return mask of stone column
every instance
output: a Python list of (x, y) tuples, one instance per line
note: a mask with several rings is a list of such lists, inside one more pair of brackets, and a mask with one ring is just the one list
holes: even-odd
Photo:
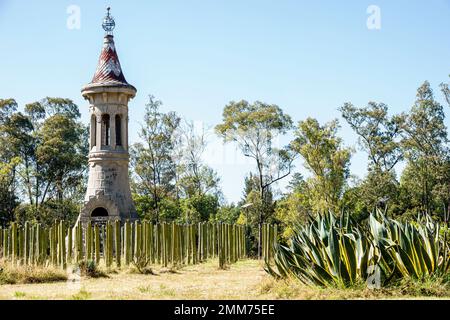
[(115, 121), (115, 117), (116, 113), (111, 112), (110, 115), (110, 142), (111, 150), (115, 150), (116, 146), (116, 136)]
[(125, 150), (128, 150), (128, 126), (129, 118), (127, 114), (126, 117), (123, 121), (125, 124), (124, 141), (124, 146)]
[(121, 114), (121, 138), (122, 148), (125, 150), (127, 150), (127, 142), (126, 131), (126, 118), (127, 120), (126, 114)]
[(92, 149), (96, 144), (96, 130), (97, 120), (94, 114), (91, 114), (90, 117), (90, 141), (89, 139), (90, 146), (89, 150), (91, 151)]
[(100, 115), (95, 114), (96, 119), (97, 123), (96, 130), (96, 146), (95, 151), (100, 151), (102, 142), (101, 140), (102, 138), (102, 116)]

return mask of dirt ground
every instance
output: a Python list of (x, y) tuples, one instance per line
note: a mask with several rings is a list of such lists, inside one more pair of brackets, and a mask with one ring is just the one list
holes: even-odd
[(295, 281), (276, 281), (264, 272), (262, 263), (255, 260), (249, 260), (241, 261), (233, 265), (227, 270), (219, 270), (218, 261), (214, 260), (207, 263), (194, 266), (188, 266), (174, 272), (157, 267), (153, 268), (155, 275), (144, 275), (121, 271), (109, 274), (107, 278), (83, 278), (78, 281), (69, 281), (41, 284), (30, 284), (0, 285), (0, 299), (76, 299), (80, 300), (89, 299), (205, 299), (212, 300), (235, 299), (377, 299), (434, 299), (439, 298), (450, 299), (449, 288), (435, 285), (426, 287), (427, 295), (422, 295), (423, 288), (416, 294), (412, 294), (404, 288), (392, 290), (346, 289), (330, 289), (312, 288)]
[(263, 298), (259, 293), (259, 286), (267, 276), (259, 262), (252, 260), (245, 260), (233, 265), (227, 270), (219, 270), (217, 261), (213, 261), (200, 265), (185, 267), (174, 272), (156, 267), (154, 271), (156, 275), (143, 275), (130, 273), (125, 271), (116, 273), (108, 274), (108, 278), (83, 278), (79, 281), (72, 281), (42, 284), (28, 284), (0, 285), (0, 299), (234, 299)]

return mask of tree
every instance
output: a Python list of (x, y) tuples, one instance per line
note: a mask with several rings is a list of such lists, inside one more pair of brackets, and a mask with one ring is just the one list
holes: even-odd
[(403, 158), (403, 153), (399, 142), (402, 131), (396, 117), (388, 117), (388, 106), (382, 103), (369, 102), (368, 106), (363, 108), (356, 108), (350, 103), (346, 103), (340, 110), (343, 117), (358, 136), (358, 142), (360, 146), (368, 155), (368, 173), (366, 178), (362, 183), (359, 189), (359, 193), (360, 197), (357, 201), (364, 204), (363, 212), (358, 212), (366, 215), (377, 206), (381, 205), (386, 206), (388, 201), (394, 201), (397, 195), (397, 191), (398, 183), (395, 175), (394, 168)]
[(11, 129), (11, 116), (17, 109), (17, 102), (13, 99), (0, 99), (0, 144), (5, 147), (0, 149), (0, 225), (5, 226), (10, 221), (14, 220), (14, 211), (18, 204), (18, 198), (16, 192), (17, 185), (16, 180), (17, 167), (20, 163), (20, 158), (16, 156), (10, 142), (10, 137), (8, 133)]
[(186, 121), (184, 126), (180, 128), (180, 137), (178, 142), (177, 151), (177, 184), (180, 191), (184, 197), (203, 196), (209, 194), (220, 196), (220, 189), (219, 187), (220, 179), (215, 171), (203, 162), (203, 155), (207, 146), (207, 140), (205, 128), (201, 126), (200, 130), (196, 130), (193, 123)]
[(67, 99), (47, 97), (43, 100), (26, 105), (24, 113), (17, 111), (17, 105), (13, 99), (2, 100), (2, 104), (0, 136), (3, 143), (9, 147), (5, 149), (9, 153), (8, 157), (16, 157), (20, 160), (14, 170), (14, 179), (20, 187), (22, 194), (15, 190), (17, 198), (23, 196), (28, 199), (28, 207), (29, 216), (40, 221), (43, 216), (42, 211), (44, 203), (52, 200), (60, 209), (62, 213), (66, 212), (67, 205), (62, 206), (66, 201), (73, 202), (79, 197), (79, 193), (85, 179), (86, 166), (88, 149), (87, 144), (87, 128), (79, 121), (80, 115), (78, 108), (71, 100)]
[[(433, 93), (429, 83), (426, 81), (418, 88), (416, 100), (409, 113), (404, 113), (398, 116), (397, 120), (402, 130), (402, 139), (401, 144), (410, 169), (414, 171), (414, 179), (417, 179), (420, 183), (421, 210), (431, 214), (433, 210), (433, 189), (441, 187), (438, 184), (443, 184), (447, 186), (447, 196), (446, 203), (450, 205), (450, 185), (448, 182), (450, 176), (446, 174), (448, 161), (447, 156), (447, 129), (444, 123), (445, 116), (442, 105), (435, 101)], [(437, 176), (440, 175), (441, 179)]]
[(295, 173), (292, 178), (287, 188), (287, 192), (277, 203), (275, 211), (275, 217), (282, 229), (282, 234), (283, 238), (288, 239), (294, 235), (293, 228), (297, 223), (306, 223), (310, 215), (311, 209), (310, 196), (310, 192), (308, 184), (300, 173)]
[(321, 212), (327, 210), (331, 210), (337, 212), (340, 208), (339, 201), (344, 189), (345, 182), (349, 175), (349, 168), (351, 153), (351, 149), (343, 147), (341, 138), (337, 137), (337, 130), (339, 127), (337, 120), (331, 122), (321, 126), (316, 119), (309, 118), (304, 121), (300, 121), (295, 132), (295, 138), (291, 143), (291, 148), (301, 156), (305, 163), (305, 167), (311, 172), (312, 177), (307, 180), (310, 192), (312, 210)]
[(176, 175), (175, 164), (172, 158), (174, 147), (174, 135), (180, 124), (180, 118), (173, 112), (164, 113), (160, 111), (162, 105), (162, 101), (156, 100), (154, 96), (150, 95), (149, 101), (146, 105), (146, 113), (144, 117), (144, 122), (139, 135), (143, 142), (134, 144), (131, 149), (131, 164), (137, 181), (133, 184), (134, 193), (148, 196), (152, 198), (152, 209), (155, 221), (159, 222), (161, 207), (161, 201), (167, 196), (175, 190), (175, 177)]
[[(278, 149), (273, 146), (273, 143), (279, 136), (284, 134), (292, 128), (292, 119), (278, 106), (257, 101), (252, 104), (244, 100), (237, 102), (233, 101), (226, 105), (223, 111), (223, 122), (215, 127), (217, 134), (223, 138), (225, 142), (233, 142), (237, 144), (244, 156), (251, 158), (255, 161), (258, 180), (258, 193), (259, 201), (262, 205), (265, 204), (265, 198), (271, 186), (275, 183), (288, 176), (291, 171), (293, 159), (291, 152), (287, 147)], [(261, 257), (261, 237), (262, 235), (261, 226), (272, 213), (266, 206), (260, 209), (258, 221), (258, 256)]]
[(369, 167), (379, 168), (383, 172), (391, 171), (395, 166), (403, 157), (402, 151), (399, 142), (401, 132), (399, 124), (395, 117), (388, 117), (388, 106), (382, 103), (369, 102), (368, 106), (363, 108), (356, 108), (350, 103), (346, 103), (340, 110), (344, 118), (359, 137), (358, 141), (363, 150), (367, 152), (369, 159)]

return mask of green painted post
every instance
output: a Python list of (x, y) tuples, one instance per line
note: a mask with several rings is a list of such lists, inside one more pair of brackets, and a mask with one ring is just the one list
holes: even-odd
[(23, 256), (24, 248), (23, 250), (24, 244), (24, 230), (19, 225), (18, 230), (18, 250), (17, 254), (18, 258), (18, 263), (22, 264), (23, 262)]
[(17, 226), (15, 222), (11, 223), (11, 238), (12, 256), (12, 261), (15, 263), (17, 259), (17, 250), (18, 246), (17, 241), (18, 241), (17, 236)]
[(66, 229), (64, 221), (60, 221), (60, 246), (61, 264), (62, 268), (66, 269), (66, 261), (67, 263), (66, 256), (66, 240), (65, 242), (66, 236)]
[(162, 254), (162, 262), (164, 267), (167, 267), (168, 262), (167, 259), (167, 247), (166, 228), (166, 223), (164, 222), (162, 222), (161, 226), (162, 246), (162, 250), (161, 248)]
[(79, 227), (77, 223), (74, 227), (74, 248), (75, 262), (78, 263), (80, 262), (79, 242)]
[(67, 262), (70, 263), (72, 262), (73, 251), (72, 248), (72, 229), (69, 225), (69, 227), (67, 227)]
[(116, 266), (119, 267), (121, 266), (121, 229), (120, 222), (121, 221), (117, 220), (114, 222), (115, 240), (115, 250)]
[(43, 255), (42, 262), (43, 264), (47, 262), (47, 261), (51, 262), (50, 256), (51, 257), (50, 253), (51, 248), (50, 243), (50, 235), (51, 227), (47, 227), (49, 228), (43, 228), (43, 251), (42, 249)]
[(54, 255), (54, 248), (53, 244), (54, 240), (53, 234), (54, 236), (54, 230), (53, 232), (54, 226), (51, 226), (49, 229), (49, 259), (52, 264), (54, 263), (53, 257)]
[(224, 235), (225, 239), (225, 243), (226, 251), (225, 249), (226, 254), (226, 258), (225, 261), (228, 266), (230, 263), (230, 240), (229, 231), (230, 227), (228, 223), (226, 224), (225, 225), (225, 230)]
[(74, 259), (77, 264), (79, 261), (79, 255), (78, 250), (79, 252), (78, 243), (78, 227), (76, 224), (73, 228), (74, 236), (74, 240), (73, 238), (74, 244)]
[(85, 229), (85, 244), (86, 260), (94, 260), (92, 259), (93, 253), (93, 248), (92, 243), (93, 245), (92, 229), (92, 225), (91, 221), (88, 221), (88, 222)]
[(187, 263), (188, 265), (191, 264), (191, 256), (192, 252), (191, 247), (192, 249), (191, 236), (191, 227), (188, 223), (186, 226), (186, 234), (187, 252), (186, 251), (187, 259)]
[(35, 249), (35, 261), (36, 265), (39, 265), (41, 263), (42, 247), (42, 233), (41, 228), (39, 224), (38, 223), (35, 227), (36, 246)]
[(134, 236), (134, 248), (135, 257), (136, 259), (140, 258), (142, 252), (141, 251), (141, 245), (142, 227), (139, 221), (135, 221), (134, 226), (135, 233)]
[(212, 258), (216, 258), (216, 225), (213, 221), (211, 224), (211, 248)]
[(129, 263), (129, 259), (128, 255), (129, 253), (128, 244), (129, 246), (128, 234), (129, 222), (127, 221), (126, 220), (123, 226), (123, 243), (124, 261), (125, 265), (128, 265)]
[(225, 227), (224, 224), (220, 223), (217, 225), (218, 237), (218, 248), (219, 262), (219, 266), (222, 270), (224, 268), (225, 264), (225, 255), (224, 236), (224, 231)]
[(208, 224), (205, 222), (202, 223), (203, 231), (203, 259), (206, 261), (208, 258), (208, 252), (209, 248), (208, 243)]
[(148, 259), (148, 249), (147, 245), (148, 235), (148, 230), (147, 223), (148, 222), (144, 221), (141, 223), (142, 235), (141, 233), (142, 239), (142, 245), (141, 252), (145, 259)]
[(153, 223), (149, 221), (148, 224), (148, 249), (150, 262), (153, 264), (155, 263), (154, 244), (154, 228)]
[(202, 254), (203, 252), (203, 247), (202, 245), (203, 241), (202, 237), (203, 237), (201, 225), (201, 223), (199, 223), (197, 224), (198, 236), (198, 253), (197, 251), (198, 260), (201, 264), (203, 256)]
[(55, 220), (54, 223), (54, 243), (53, 241), (54, 249), (54, 260), (53, 264), (55, 265), (59, 265), (60, 263), (58, 254), (59, 248), (59, 222)]
[(114, 253), (114, 234), (113, 223), (112, 221), (108, 221), (109, 237), (108, 236), (109, 245), (108, 243), (109, 251), (108, 253), (109, 255), (110, 266), (111, 266), (114, 260), (113, 261)]
[(110, 257), (109, 253), (110, 249), (109, 244), (109, 239), (110, 235), (109, 228), (109, 221), (107, 221), (105, 227), (104, 225), (103, 242), (103, 255), (106, 267), (109, 268), (111, 263), (109, 257)]
[(25, 265), (28, 265), (29, 251), (30, 234), (29, 227), (29, 223), (27, 220), (24, 225), (23, 240), (23, 260)]
[(111, 250), (112, 252), (111, 243), (111, 235), (112, 237), (111, 230), (111, 225), (110, 221), (107, 221), (105, 228), (106, 237), (103, 239), (105, 239), (104, 244), (104, 256), (107, 269), (108, 268), (110, 268), (111, 264)]
[(197, 235), (197, 229), (195, 224), (191, 224), (191, 233), (192, 251), (192, 255), (193, 263), (194, 265), (198, 263), (197, 248), (197, 239), (196, 241)]
[(269, 254), (271, 239), (271, 226), (270, 224), (266, 224), (266, 260), (269, 261), (270, 259), (270, 252)]
[(36, 237), (36, 225), (31, 225), (30, 228), (30, 241), (31, 239), (30, 246), (30, 251), (29, 260), (31, 264), (35, 265), (36, 263), (36, 242), (37, 244)]
[(176, 227), (175, 222), (172, 222), (171, 229), (171, 262), (172, 266), (176, 264)]
[(101, 258), (100, 251), (101, 246), (100, 243), (100, 230), (98, 225), (96, 223), (94, 226), (94, 236), (95, 254), (95, 261), (97, 265), (100, 263), (100, 256)]
[(160, 253), (161, 252), (160, 247), (160, 228), (158, 224), (156, 222), (154, 225), (154, 243), (155, 261), (153, 261), (157, 264), (161, 264)]
[(2, 253), (2, 257), (4, 252), (3, 239), (3, 228), (0, 227), (0, 252)]
[(2, 230), (3, 248), (3, 258), (6, 259), (9, 257), (9, 253), (8, 240), (8, 228), (7, 230), (6, 228)]
[[(122, 254), (124, 254), (125, 250), (125, 228), (124, 224), (120, 226), (120, 241), (121, 249), (120, 254), (121, 252), (121, 257), (120, 257), (122, 260)], [(123, 259), (125, 259), (124, 257), (123, 255)]]

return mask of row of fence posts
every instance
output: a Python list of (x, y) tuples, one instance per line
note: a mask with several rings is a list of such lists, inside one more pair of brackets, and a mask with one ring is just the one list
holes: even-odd
[(277, 225), (267, 224), (262, 224), (262, 257), (266, 262), (270, 261), (273, 257), (273, 248), (274, 246), (277, 242), (278, 232)]
[(51, 227), (45, 227), (39, 224), (26, 223), (22, 226), (12, 222), (9, 228), (0, 229), (0, 258), (20, 264), (31, 265), (52, 265), (66, 268), (67, 264), (79, 262), (83, 260), (92, 260), (99, 264), (102, 260), (107, 267), (129, 265), (143, 259), (150, 264), (158, 264), (165, 267), (171, 266), (195, 264), (203, 262), (211, 258), (218, 258), (221, 268), (247, 256), (245, 236), (245, 227), (240, 225), (206, 222), (195, 224), (160, 223), (156, 224), (149, 222), (126, 222), (122, 225), (117, 221), (109, 221), (102, 225), (87, 223), (84, 227), (79, 223), (73, 227), (68, 226), (62, 221), (55, 221)]

